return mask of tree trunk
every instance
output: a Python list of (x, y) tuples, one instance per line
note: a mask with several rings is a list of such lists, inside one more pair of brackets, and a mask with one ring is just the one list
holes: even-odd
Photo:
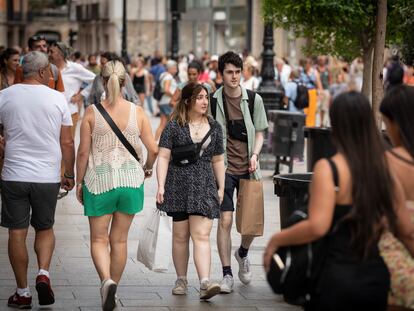
[(385, 39), (386, 30), (387, 10), (387, 0), (378, 0), (378, 11), (377, 15), (376, 28), (375, 43), (373, 60), (372, 81), (372, 105), (373, 113), (379, 127), (381, 127), (381, 116), (379, 112), (379, 107), (383, 94), (383, 85), (381, 75), (383, 68), (384, 55)]
[(369, 47), (363, 50), (363, 54), (362, 56), (364, 68), (363, 66), (363, 79), (362, 88), (361, 92), (370, 100), (371, 100), (372, 82), (372, 59), (373, 45), (371, 44), (370, 43)]

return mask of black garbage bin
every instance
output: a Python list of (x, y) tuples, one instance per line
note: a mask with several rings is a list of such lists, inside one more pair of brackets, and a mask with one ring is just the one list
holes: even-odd
[(331, 137), (331, 129), (327, 128), (309, 127), (305, 127), (304, 131), (304, 135), (307, 140), (307, 171), (309, 172), (313, 171), (313, 168), (315, 164), (319, 159), (333, 156), (336, 152), (336, 149), (332, 142)]
[(271, 142), (272, 146), (272, 152), (276, 157), (275, 175), (279, 173), (279, 164), (285, 164), (289, 166), (289, 173), (291, 173), (293, 169), (293, 158), (296, 157), (302, 158), (304, 150), (304, 136), (303, 129), (305, 125), (305, 114), (298, 112), (291, 112), (283, 110), (269, 110), (269, 118), (273, 124), (273, 130)]
[(283, 174), (274, 176), (274, 190), (276, 195), (280, 197), (279, 210), (280, 208), (280, 220), (281, 228), (286, 228), (288, 225), (288, 220), (291, 214), (296, 210), (306, 210), (308, 201), (308, 190), (311, 179), (313, 173), (306, 173), (302, 174)]

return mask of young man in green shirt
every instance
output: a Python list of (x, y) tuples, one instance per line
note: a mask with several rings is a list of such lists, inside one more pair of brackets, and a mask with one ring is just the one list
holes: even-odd
[[(213, 94), (213, 102), (215, 102), (214, 117), (223, 127), (225, 157), (226, 171), (224, 199), (221, 208), (221, 212), (217, 234), (217, 240), (220, 259), (223, 267), (223, 279), (221, 283), (221, 293), (229, 293), (233, 291), (234, 281), (231, 266), (231, 231), (233, 220), (234, 204), (233, 199), (234, 189), (239, 190), (240, 179), (260, 179), (260, 173), (258, 159), (264, 140), (264, 132), (268, 126), (266, 115), (262, 99), (257, 93), (254, 97), (253, 116), (249, 110), (249, 96), (247, 90), (240, 85), (241, 74), (243, 67), (243, 60), (235, 52), (227, 52), (219, 58), (219, 70), (223, 78), (223, 86)], [(253, 240), (254, 236), (242, 236), (241, 245), (234, 255), (239, 265), (239, 278), (243, 284), (249, 284), (252, 277), (248, 252), (250, 246)]]

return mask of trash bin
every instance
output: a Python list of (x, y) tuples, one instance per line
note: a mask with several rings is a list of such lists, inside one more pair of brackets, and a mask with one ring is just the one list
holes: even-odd
[(286, 174), (278, 175), (274, 176), (274, 191), (276, 195), (280, 198), (279, 208), (280, 214), (280, 224), (282, 229), (287, 227), (289, 218), (295, 210), (306, 210), (308, 201), (308, 190), (311, 179), (313, 173), (305, 173), (303, 174)]
[(305, 127), (304, 131), (304, 135), (307, 140), (307, 171), (309, 172), (313, 171), (313, 166), (319, 159), (332, 156), (336, 153), (336, 149), (332, 142), (331, 137), (331, 129), (327, 128), (309, 127)]
[(289, 172), (292, 173), (293, 159), (295, 157), (303, 158), (304, 146), (304, 136), (303, 129), (305, 125), (305, 114), (298, 112), (291, 112), (283, 110), (271, 110), (269, 113), (269, 118), (273, 124), (272, 139), (271, 138), (272, 146), (272, 152), (276, 157), (276, 167), (275, 172), (277, 175), (279, 171), (278, 167), (280, 163), (289, 165)]

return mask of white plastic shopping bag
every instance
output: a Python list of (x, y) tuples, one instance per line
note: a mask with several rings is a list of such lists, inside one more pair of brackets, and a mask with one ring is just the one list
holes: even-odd
[(140, 234), (137, 255), (137, 260), (144, 264), (149, 269), (156, 272), (166, 272), (168, 269), (172, 254), (172, 234), (170, 218), (164, 213), (155, 208), (154, 211), (151, 211), (146, 219), (144, 227)]

